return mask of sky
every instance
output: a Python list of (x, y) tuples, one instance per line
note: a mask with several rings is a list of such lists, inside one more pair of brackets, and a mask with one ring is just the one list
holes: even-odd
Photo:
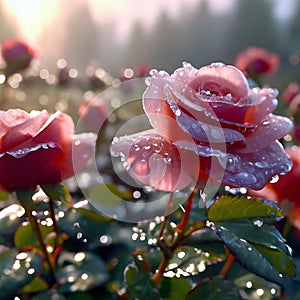
[[(116, 20), (116, 28), (117, 34), (120, 39), (125, 39), (130, 32), (133, 24), (137, 21), (142, 21), (145, 28), (151, 28), (155, 22), (161, 11), (165, 11), (171, 18), (176, 18), (185, 17), (180, 15), (183, 5), (191, 9), (198, 4), (200, 0), (118, 0), (36, 0), (3, 0), (4, 7), (9, 15), (16, 20), (19, 25), (21, 34), (29, 41), (35, 42), (38, 36), (42, 33), (43, 25), (53, 22), (57, 12), (62, 9), (72, 10), (77, 4), (84, 3), (88, 4), (91, 14), (97, 23), (102, 24), (112, 23)], [(234, 0), (210, 0), (212, 7), (217, 11), (227, 11)]]
[[(142, 21), (144, 26), (150, 28), (155, 22), (161, 11), (167, 12), (171, 18), (178, 18), (185, 17), (180, 15), (183, 5), (191, 9), (198, 4), (200, 0), (106, 0), (28, 0), (3, 0), (4, 7), (9, 15), (16, 20), (19, 25), (21, 34), (29, 41), (35, 42), (37, 38), (42, 32), (43, 26), (54, 21), (59, 10), (64, 9), (70, 10), (78, 4), (82, 3), (86, 3), (89, 7), (92, 17), (100, 24), (106, 24), (116, 21), (116, 28), (117, 34), (120, 39), (125, 39), (131, 31), (132, 26), (137, 20)], [(289, 16), (292, 11), (294, 0), (272, 0), (276, 6), (276, 14), (280, 17), (284, 18)], [(225, 12), (233, 7), (234, 0), (209, 0), (210, 7), (217, 12)]]

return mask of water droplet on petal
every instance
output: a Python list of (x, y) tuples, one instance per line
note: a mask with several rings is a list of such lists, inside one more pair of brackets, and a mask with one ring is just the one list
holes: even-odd
[(178, 108), (175, 112), (176, 117), (177, 116), (180, 116), (181, 114), (180, 108), (179, 110)]
[(224, 65), (224, 63), (220, 62), (213, 62), (215, 63), (211, 63), (210, 66), (215, 67), (225, 66)]
[(151, 69), (149, 72), (150, 75), (153, 76), (157, 75), (158, 74), (158, 70), (156, 69)]
[(168, 157), (164, 159), (165, 162), (169, 164), (172, 162), (172, 158), (170, 157)]
[(275, 183), (279, 181), (279, 177), (280, 176), (276, 175), (271, 178), (270, 183)]

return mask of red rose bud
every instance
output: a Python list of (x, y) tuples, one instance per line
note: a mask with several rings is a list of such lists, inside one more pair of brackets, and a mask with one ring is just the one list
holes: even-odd
[(258, 190), (262, 188), (274, 175), (287, 173), (293, 164), (278, 140), (290, 132), (293, 126), (292, 122), (287, 118), (271, 114), (277, 106), (277, 99), (278, 91), (271, 88), (249, 88), (246, 78), (242, 72), (233, 66), (216, 63), (197, 69), (185, 62), (183, 66), (170, 75), (164, 71), (154, 70), (150, 72), (152, 76), (143, 97), (143, 106), (153, 129), (131, 135), (115, 138), (110, 149), (113, 156), (120, 156), (125, 167), (133, 178), (144, 184), (160, 190), (171, 191), (184, 188), (192, 181), (199, 183), (209, 179), (215, 182), (237, 187), (244, 187)]
[(16, 189), (33, 189), (38, 185), (45, 184), (58, 183), (80, 171), (86, 166), (93, 153), (95, 146), (96, 136), (91, 133), (86, 133), (74, 135), (74, 124), (71, 118), (67, 115), (60, 112), (51, 115), (45, 110), (40, 112), (36, 111), (29, 113), (19, 109), (11, 109), (7, 111), (0, 111), (0, 187), (10, 192)]
[(6, 68), (5, 72), (7, 76), (9, 76), (15, 73), (23, 70), (29, 67), (31, 61), (35, 56), (35, 52), (29, 45), (22, 41), (17, 39), (13, 39), (3, 42), (1, 52), (3, 58), (6, 64)]
[(234, 65), (248, 76), (250, 77), (254, 77), (258, 75), (269, 75), (273, 74), (278, 70), (280, 61), (278, 55), (274, 53), (268, 52), (266, 49), (257, 47), (248, 47), (239, 53), (235, 59)]

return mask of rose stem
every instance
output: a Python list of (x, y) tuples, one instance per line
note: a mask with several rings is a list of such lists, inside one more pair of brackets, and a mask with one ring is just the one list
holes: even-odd
[(226, 277), (226, 276), (231, 268), (235, 260), (235, 256), (230, 253), (229, 254), (229, 255), (222, 269), (219, 274), (220, 276), (225, 277)]
[[(159, 266), (152, 278), (155, 287), (158, 288), (160, 281), (160, 280), (163, 276), (163, 274), (174, 252), (184, 237), (183, 232), (187, 223), (188, 219), (192, 206), (193, 199), (198, 189), (195, 188), (191, 194), (189, 196), (187, 200), (187, 204), (185, 212), (182, 220), (180, 224), (176, 226), (175, 238), (174, 242), (169, 246), (164, 243), (162, 239), (158, 240), (159, 245), (162, 251), (163, 256)], [(167, 213), (171, 206), (170, 203), (171, 197), (166, 211)], [(161, 225), (165, 227), (165, 222)], [(164, 230), (160, 230), (160, 234), (161, 232)], [(166, 212), (165, 215), (166, 216)]]
[(38, 221), (32, 213), (34, 209), (34, 204), (32, 199), (33, 193), (34, 195), (34, 190), (30, 189), (27, 190), (17, 189), (16, 192), (18, 198), (25, 210), (25, 212), (33, 229), (37, 234), (37, 235), (41, 248), (46, 260), (50, 270), (51, 273), (54, 277), (54, 267), (46, 247), (39, 225)]
[(166, 249), (167, 247), (164, 242), (162, 237), (165, 226), (173, 203), (173, 193), (170, 193), (170, 197), (168, 203), (164, 216), (163, 222), (160, 228), (157, 239), (157, 242), (160, 247), (162, 251), (163, 257), (158, 268), (152, 278), (153, 281), (155, 286), (158, 287), (160, 280), (160, 279), (163, 275), (165, 269), (167, 265), (170, 258), (169, 255), (170, 255), (168, 250)]
[(51, 218), (53, 222), (53, 227), (56, 234), (55, 243), (55, 249), (57, 245), (57, 241), (60, 233), (59, 230), (59, 229), (57, 225), (56, 217), (55, 213), (53, 200), (50, 197), (49, 200), (49, 207)]
[(178, 232), (182, 232), (185, 228), (190, 214), (194, 197), (198, 190), (196, 187), (189, 196), (187, 200), (187, 203), (185, 209), (184, 215), (181, 221), (177, 226), (177, 230)]
[(162, 237), (163, 233), (168, 217), (169, 214), (172, 206), (173, 204), (173, 193), (170, 193), (170, 197), (168, 201), (167, 207), (164, 215), (163, 222), (161, 226), (158, 234), (157, 241), (160, 241)]

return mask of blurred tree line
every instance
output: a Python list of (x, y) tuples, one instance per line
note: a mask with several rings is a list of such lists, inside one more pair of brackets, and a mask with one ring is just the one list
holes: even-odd
[[(148, 63), (151, 67), (172, 71), (180, 65), (182, 61), (188, 61), (198, 67), (213, 61), (222, 61), (226, 63), (232, 63), (234, 58), (239, 51), (250, 45), (260, 46), (279, 54), (281, 58), (281, 66), (280, 71), (282, 78), (277, 78), (279, 84), (283, 85), (295, 78), (299, 72), (299, 67), (292, 66), (289, 60), (290, 56), (300, 48), (300, 1), (296, 1), (291, 18), (283, 21), (277, 18), (274, 13), (277, 0), (237, 0), (231, 11), (224, 13), (212, 11), (208, 0), (202, 0), (192, 7), (185, 5), (183, 0), (180, 17), (173, 19), (166, 12), (162, 12), (154, 26), (149, 31), (140, 20), (136, 23), (129, 38), (125, 42), (121, 42), (116, 35), (116, 25), (113, 21), (109, 24), (101, 26), (91, 17), (91, 12), (85, 2), (79, 2), (70, 9), (66, 9), (63, 4), (54, 24), (47, 25), (39, 39), (42, 59), (53, 64), (54, 58), (66, 57), (70, 65), (84, 70), (92, 59), (98, 59), (107, 70), (117, 75), (121, 68), (134, 67), (139, 63)], [(10, 36), (16, 30), (13, 23), (2, 11), (0, 2), (0, 18), (2, 25), (0, 32), (1, 41)], [(141, 10), (141, 14), (148, 13)]]

